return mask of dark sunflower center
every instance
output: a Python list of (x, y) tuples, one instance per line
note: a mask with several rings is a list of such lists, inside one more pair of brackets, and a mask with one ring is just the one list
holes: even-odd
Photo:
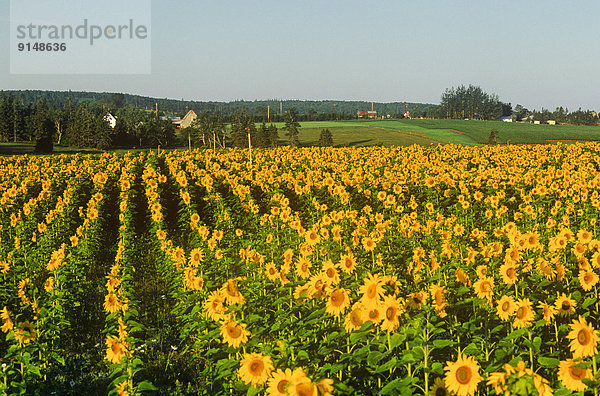
[(510, 307), (510, 303), (507, 301), (505, 301), (502, 305), (502, 309), (505, 313), (506, 312), (508, 311)]
[(377, 284), (371, 284), (368, 288), (366, 293), (368, 298), (372, 299), (376, 297)]
[(593, 278), (592, 274), (588, 273), (586, 273), (583, 278), (585, 283), (588, 284), (586, 283), (591, 283), (593, 279)]
[(378, 318), (379, 314), (380, 313), (376, 310), (370, 310), (369, 313), (369, 317), (370, 319), (374, 319)]
[(388, 307), (386, 311), (386, 318), (391, 321), (392, 320), (396, 317), (396, 309), (393, 307)]
[(459, 383), (463, 385), (468, 384), (471, 380), (472, 376), (472, 372), (470, 368), (465, 366), (461, 366), (456, 372), (456, 378)]
[(572, 378), (576, 380), (582, 380), (584, 377), (585, 379), (586, 371), (586, 370), (581, 368), (577, 368), (573, 367), (574, 368), (570, 368), (569, 371), (571, 375)]
[(567, 301), (563, 301), (561, 305), (561, 309), (565, 311), (569, 310), (571, 308), (571, 304)]
[(344, 300), (344, 296), (343, 293), (338, 290), (332, 292), (330, 299), (333, 306), (337, 307), (341, 306)]
[(335, 276), (335, 272), (333, 268), (329, 268), (326, 272), (326, 273), (329, 278), (333, 278)]
[(587, 345), (590, 341), (590, 336), (587, 330), (585, 329), (583, 329), (578, 332), (577, 337), (578, 342), (583, 346)]
[(254, 361), (250, 364), (249, 369), (249, 370), (252, 375), (259, 375), (262, 373), (264, 366), (263, 362), (261, 361)]
[(233, 338), (238, 338), (240, 337), (242, 332), (239, 326), (235, 325), (237, 326), (228, 326), (227, 330), (230, 337)]
[(289, 381), (284, 379), (284, 380), (279, 381), (278, 386), (277, 384), (277, 389), (280, 393), (285, 394), (287, 385), (289, 384)]

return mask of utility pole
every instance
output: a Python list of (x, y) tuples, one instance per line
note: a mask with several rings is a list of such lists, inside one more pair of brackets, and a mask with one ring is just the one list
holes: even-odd
[(270, 123), (270, 105), (268, 105), (268, 115), (267, 113), (268, 117), (268, 123)]
[(250, 169), (252, 172), (252, 156), (251, 145), (251, 141), (250, 128), (246, 128), (248, 133), (248, 141), (249, 153)]
[(281, 117), (283, 113), (282, 112), (282, 101), (280, 101), (280, 115)]
[(336, 118), (336, 105), (334, 102), (333, 107), (333, 117), (335, 121)]

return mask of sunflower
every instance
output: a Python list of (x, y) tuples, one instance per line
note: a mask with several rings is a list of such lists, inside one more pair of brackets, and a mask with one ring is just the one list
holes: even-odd
[(375, 249), (376, 245), (376, 244), (373, 238), (369, 236), (368, 237), (364, 237), (362, 240), (362, 244), (365, 251), (372, 251)]
[(598, 336), (592, 325), (587, 323), (585, 319), (580, 315), (578, 320), (574, 320), (570, 326), (572, 331), (566, 337), (571, 340), (570, 345), (570, 349), (573, 353), (573, 357), (576, 358), (592, 357), (597, 354), (598, 350), (597, 349)]
[(473, 284), (477, 297), (488, 300), (488, 302), (491, 302), (493, 294), (494, 280), (491, 276), (486, 278), (480, 279)]
[[(477, 276), (480, 278), (484, 278), (487, 277), (488, 267), (485, 265), (478, 265), (476, 269)], [(474, 250), (472, 251), (477, 253), (479, 253)], [(469, 255), (471, 254), (470, 252)]]
[(265, 272), (268, 279), (272, 281), (279, 279), (279, 272), (272, 261), (266, 265)]
[(433, 387), (431, 391), (431, 396), (446, 396), (450, 394), (448, 389), (446, 387), (443, 378), (438, 377), (435, 380)]
[(447, 316), (445, 309), (448, 305), (445, 296), (445, 290), (443, 286), (435, 285), (430, 285), (430, 291), (433, 301), (435, 305), (435, 309), (442, 318)]
[(307, 378), (303, 381), (292, 384), (289, 389), (288, 394), (294, 396), (318, 396), (318, 389), (316, 385), (309, 379)]
[(224, 283), (221, 289), (222, 293), (224, 296), (226, 301), (228, 305), (237, 304), (242, 305), (245, 303), (245, 299), (238, 289), (237, 284), (237, 279), (230, 279)]
[(498, 300), (497, 307), (497, 314), (500, 319), (504, 321), (508, 321), (510, 317), (516, 312), (517, 308), (513, 297), (504, 295)]
[(53, 277), (49, 277), (44, 284), (44, 288), (46, 292), (51, 293), (54, 288), (54, 279)]
[(246, 330), (246, 324), (240, 324), (233, 320), (226, 320), (222, 325), (220, 329), (222, 337), (227, 344), (235, 348), (239, 347), (240, 343), (247, 343), (250, 332)]
[(538, 308), (542, 310), (542, 312), (543, 320), (547, 323), (545, 324), (549, 324), (552, 319), (554, 319), (555, 313), (556, 315), (556, 310), (554, 306), (550, 305), (545, 302), (541, 302), (538, 306)]
[(343, 272), (349, 274), (353, 273), (356, 267), (356, 261), (352, 252), (350, 252), (346, 255), (341, 255), (339, 266)]
[(340, 281), (340, 279), (338, 271), (335, 264), (332, 261), (328, 260), (323, 263), (322, 272), (325, 273), (328, 279), (328, 284), (333, 285), (337, 285)]
[(217, 290), (210, 293), (206, 300), (204, 304), (204, 311), (209, 318), (214, 321), (218, 321), (224, 318), (224, 314), (226, 310), (224, 304), (225, 298), (222, 293), (221, 290)]
[(107, 347), (106, 354), (106, 359), (115, 364), (119, 364), (123, 357), (132, 355), (127, 349), (129, 345), (125, 342), (113, 336), (108, 336), (106, 340)]
[(329, 295), (327, 301), (326, 308), (326, 312), (334, 316), (339, 317), (350, 305), (350, 299), (349, 294), (347, 290), (343, 288), (339, 288), (333, 290)]
[(376, 325), (380, 323), (383, 319), (384, 311), (382, 303), (378, 302), (377, 304), (369, 306), (370, 307), (365, 307), (365, 313), (366, 311), (365, 319), (370, 321), (374, 324)]
[(592, 241), (593, 236), (589, 231), (582, 229), (580, 229), (577, 233), (577, 239), (580, 243), (587, 244)]
[(378, 304), (381, 296), (384, 292), (383, 285), (383, 281), (380, 279), (379, 274), (371, 275), (373, 274), (369, 274), (364, 278), (363, 283), (359, 288), (359, 293), (362, 293), (361, 302), (368, 308)]
[(364, 323), (366, 319), (366, 311), (364, 306), (361, 302), (356, 302), (353, 306), (351, 311), (349, 312), (344, 321), (344, 326), (347, 332), (349, 332), (360, 329)]
[(251, 384), (255, 386), (264, 384), (271, 377), (271, 373), (273, 369), (273, 365), (270, 357), (255, 353), (248, 354), (245, 354), (243, 359), (241, 361), (241, 365), (238, 371), (238, 374), (242, 381), (247, 384)]
[(460, 396), (473, 395), (475, 392), (479, 383), (482, 379), (478, 372), (480, 367), (473, 357), (466, 357), (459, 355), (456, 362), (452, 362), (448, 361), (444, 370), (447, 371), (444, 381), (448, 390)]
[(203, 254), (201, 249), (197, 248), (194, 248), (190, 253), (190, 264), (193, 268), (198, 267), (203, 259)]
[(0, 317), (3, 321), (4, 322), (1, 328), (2, 331), (6, 333), (11, 330), (13, 329), (14, 325), (10, 317), (10, 315), (8, 311), (6, 305), (0, 312)]
[(120, 396), (129, 396), (129, 392), (126, 390), (128, 383), (127, 379), (126, 381), (122, 381), (122, 382), (116, 385), (117, 394)]
[(592, 375), (591, 370), (578, 367), (573, 367), (582, 362), (571, 359), (559, 362), (558, 377), (562, 385), (569, 390), (576, 392), (584, 391), (587, 389), (587, 385), (582, 380), (586, 378), (592, 379)]
[(333, 386), (333, 380), (326, 378), (320, 381), (316, 384), (317, 388), (317, 392), (319, 396), (332, 396), (332, 393), (334, 389)]
[(325, 290), (327, 286), (328, 279), (326, 275), (322, 273), (319, 273), (312, 276), (308, 282), (307, 296), (310, 298), (315, 298), (319, 299), (324, 297)]
[(284, 371), (280, 369), (273, 373), (272, 378), (268, 382), (267, 394), (270, 396), (284, 396), (289, 395), (287, 391), (291, 384), (297, 382), (299, 378), (298, 377), (299, 371), (303, 377), (304, 373), (302, 369), (296, 369), (293, 373), (291, 369), (288, 368)]
[(384, 297), (384, 299), (381, 305), (383, 314), (384, 312), (383, 319), (381, 326), (382, 330), (393, 331), (398, 327), (399, 323), (399, 315), (403, 313), (403, 310), (399, 301), (394, 297), (389, 295)]
[(122, 306), (122, 305), (118, 298), (116, 294), (112, 293), (108, 293), (105, 298), (105, 302), (104, 302), (103, 306), (106, 311), (110, 313), (114, 313), (120, 310)]
[(531, 302), (528, 298), (524, 298), (516, 302), (515, 318), (513, 323), (513, 327), (517, 328), (521, 328), (528, 327), (531, 323), (534, 318), (535, 314)]
[(296, 262), (295, 267), (295, 271), (297, 275), (301, 278), (305, 279), (310, 277), (311, 275), (310, 268), (312, 267), (312, 263), (310, 261), (307, 257), (302, 257)]
[(420, 309), (422, 305), (426, 304), (428, 297), (428, 295), (426, 291), (421, 291), (417, 292), (414, 292), (409, 294), (407, 298), (407, 304), (408, 308), (412, 310), (416, 310)]
[(580, 271), (579, 274), (578, 279), (582, 287), (585, 291), (589, 291), (590, 290), (595, 286), (599, 279), (598, 275), (592, 270), (587, 270), (589, 271)]
[(4, 274), (5, 274), (10, 270), (10, 266), (6, 261), (2, 261), (1, 263), (0, 261), (0, 272)]
[(515, 283), (517, 279), (517, 276), (516, 265), (508, 263), (506, 263), (501, 266), (500, 267), (499, 271), (503, 282), (508, 285), (511, 285)]
[(569, 316), (574, 314), (575, 312), (576, 301), (572, 299), (569, 294), (568, 298), (564, 293), (560, 296), (559, 296), (555, 302), (555, 307), (559, 316)]
[(471, 281), (469, 277), (462, 268), (458, 267), (455, 273), (456, 279), (457, 281), (462, 283), (465, 285), (471, 285)]
[(314, 230), (308, 230), (304, 235), (305, 241), (311, 246), (315, 246), (320, 243), (321, 238), (318, 233)]
[[(504, 395), (507, 390), (506, 381), (510, 375), (508, 372), (502, 373), (504, 372), (492, 372), (488, 374), (486, 385), (494, 388), (496, 395)], [(511, 367), (508, 364), (507, 366)]]

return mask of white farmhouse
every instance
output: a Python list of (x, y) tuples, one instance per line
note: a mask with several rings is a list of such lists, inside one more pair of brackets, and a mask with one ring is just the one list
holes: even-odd
[(110, 126), (110, 127), (114, 129), (116, 125), (117, 120), (115, 116), (114, 117), (111, 113), (107, 113), (103, 118), (103, 120), (107, 122)]

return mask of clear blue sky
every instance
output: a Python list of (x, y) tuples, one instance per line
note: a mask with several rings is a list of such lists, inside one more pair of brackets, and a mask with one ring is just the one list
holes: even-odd
[[(565, 107), (600, 110), (600, 61), (598, 16), (600, 12), (600, 0), (561, 1), (551, 0), (512, 1), (472, 0), (390, 0), (380, 1), (296, 0), (152, 1), (152, 74), (145, 75), (10, 75), (9, 70), (9, 1), (0, 0), (0, 69), (0, 89), (84, 90), (117, 92), (191, 100), (284, 99), (403, 101), (438, 103), (442, 92), (448, 87), (472, 84), (481, 86), (484, 91), (498, 94), (501, 100), (533, 109)], [(56, 0), (57, 7), (68, 2)]]

